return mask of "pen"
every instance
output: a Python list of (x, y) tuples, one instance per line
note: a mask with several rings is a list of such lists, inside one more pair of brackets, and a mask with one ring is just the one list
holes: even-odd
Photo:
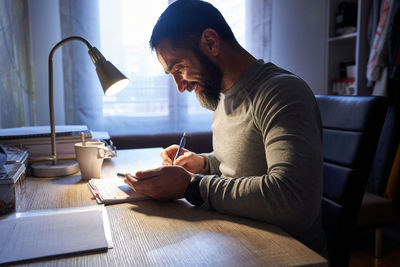
[(181, 137), (178, 149), (174, 159), (173, 162), (174, 163), (179, 156), (180, 153), (182, 148), (185, 146), (186, 140), (186, 132), (184, 132), (182, 137)]
[[(117, 176), (123, 178), (127, 177), (126, 176), (126, 174), (122, 173), (117, 173)], [(136, 179), (137, 179), (137, 177), (132, 175), (131, 176)]]
[(85, 136), (84, 132), (81, 132), (80, 134), (82, 145), (82, 146), (86, 146), (85, 137)]

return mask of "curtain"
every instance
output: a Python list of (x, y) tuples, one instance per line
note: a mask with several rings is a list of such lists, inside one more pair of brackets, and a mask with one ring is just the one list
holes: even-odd
[[(88, 49), (84, 43), (77, 41), (73, 41), (63, 45), (63, 64), (64, 86), (65, 120), (67, 124), (80, 124), (87, 125), (90, 130), (103, 130), (102, 111), (102, 96), (103, 92), (96, 74), (94, 66), (88, 54)], [(83, 1), (77, 0), (59, 0), (60, 10), (61, 34), (63, 39), (72, 36), (81, 36), (90, 42), (92, 46), (99, 47), (100, 43), (98, 7), (98, 0), (87, 0)]]
[[(25, 0), (7, 1), (0, 1), (0, 73), (1, 77), (0, 90), (1, 95), (0, 102), (2, 112), (0, 118), (0, 127), (14, 127), (28, 125), (49, 125), (48, 112), (47, 57), (52, 47), (64, 38), (75, 35), (85, 38), (130, 79), (130, 86), (114, 97), (104, 97), (93, 65), (87, 53), (87, 47), (79, 41), (72, 41), (63, 45), (54, 55), (54, 83), (56, 124), (84, 124), (93, 130), (108, 131), (111, 135), (122, 134), (151, 134), (165, 132), (189, 132), (210, 131), (212, 113), (201, 107), (193, 93), (178, 93), (171, 77), (165, 74), (154, 53), (150, 52), (148, 43), (152, 28), (161, 13), (173, 0), (155, 0), (141, 1), (119, 0), (61, 0), (57, 1), (47, 0), (29, 1)], [(220, 10), (232, 28), (239, 42), (256, 57), (269, 61), (270, 57), (270, 41), (272, 0), (211, 0), (210, 2)], [(129, 25), (123, 19), (131, 21)], [(104, 11), (109, 12), (106, 17)]]
[(0, 2), (0, 96), (0, 128), (6, 128), (17, 127), (23, 125), (28, 125), (35, 120), (35, 103), (31, 100), (34, 93), (32, 83), (30, 59), (29, 28), (27, 17), (28, 11), (26, 0), (4, 0)]

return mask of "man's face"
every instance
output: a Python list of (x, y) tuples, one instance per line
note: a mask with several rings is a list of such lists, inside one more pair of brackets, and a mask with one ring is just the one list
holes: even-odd
[(186, 90), (190, 92), (194, 90), (201, 105), (206, 108), (211, 110), (215, 110), (219, 101), (221, 89), (222, 73), (219, 67), (215, 64), (205, 55), (198, 49), (191, 50), (187, 49), (173, 49), (169, 43), (166, 41), (160, 44), (156, 51), (158, 59), (162, 65), (166, 73), (170, 73), (174, 79), (179, 92), (183, 92)]

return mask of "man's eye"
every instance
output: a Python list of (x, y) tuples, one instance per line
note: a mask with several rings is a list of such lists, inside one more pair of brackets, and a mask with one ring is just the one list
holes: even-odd
[(175, 67), (175, 72), (178, 74), (182, 74), (182, 72), (183, 66), (180, 65)]

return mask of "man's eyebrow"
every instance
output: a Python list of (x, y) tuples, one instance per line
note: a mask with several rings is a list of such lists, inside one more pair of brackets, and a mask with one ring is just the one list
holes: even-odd
[(175, 61), (171, 63), (170, 63), (167, 68), (165, 72), (166, 74), (170, 73), (174, 66), (180, 62), (181, 61)]

